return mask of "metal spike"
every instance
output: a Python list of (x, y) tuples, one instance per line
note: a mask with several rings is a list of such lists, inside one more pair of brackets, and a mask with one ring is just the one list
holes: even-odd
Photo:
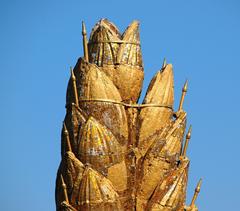
[(70, 141), (69, 134), (67, 128), (65, 124), (65, 122), (63, 123), (65, 138), (66, 138), (67, 146), (68, 147), (67, 151), (71, 151), (72, 152), (71, 144)]
[(75, 102), (76, 106), (79, 107), (79, 102), (77, 89), (76, 82), (76, 78), (73, 71), (72, 67), (70, 67), (71, 75), (72, 82), (74, 94)]
[(82, 29), (83, 43), (84, 53), (84, 57), (86, 62), (89, 62), (88, 53), (88, 45), (87, 36), (85, 23), (82, 21)]
[(64, 181), (62, 174), (61, 175), (61, 179), (63, 191), (65, 199), (66, 202), (69, 203), (67, 191), (67, 187)]
[(184, 146), (182, 153), (182, 157), (183, 155), (185, 158), (186, 154), (186, 153), (188, 146), (189, 141), (191, 137), (192, 127), (192, 125), (190, 125), (189, 129), (186, 135), (186, 138)]
[(162, 70), (166, 68), (165, 67), (167, 66), (167, 63), (166, 58), (164, 58), (162, 66)]
[(179, 106), (178, 111), (182, 110), (182, 108), (184, 100), (187, 90), (188, 85), (188, 81), (186, 79), (186, 81), (183, 88), (182, 89), (182, 94)]
[(199, 194), (202, 182), (202, 179), (200, 179), (198, 183), (196, 189), (195, 187), (195, 191), (191, 202), (190, 207), (193, 207), (197, 198), (198, 194)]

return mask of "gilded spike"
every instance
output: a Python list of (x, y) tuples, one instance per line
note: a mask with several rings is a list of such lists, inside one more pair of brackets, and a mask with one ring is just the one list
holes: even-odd
[(182, 153), (182, 157), (183, 155), (185, 158), (186, 154), (186, 153), (189, 141), (191, 137), (192, 127), (192, 125), (190, 125), (188, 132), (186, 135), (186, 138), (184, 146)]
[(188, 85), (188, 81), (186, 79), (186, 81), (183, 88), (182, 89), (182, 94), (179, 106), (178, 111), (182, 110), (184, 100), (187, 90)]
[(165, 67), (167, 66), (167, 63), (166, 58), (164, 58), (162, 66), (162, 70), (166, 68)]
[(67, 192), (67, 187), (64, 181), (62, 174), (61, 173), (61, 178), (63, 191), (65, 199), (66, 202), (69, 203)]
[(87, 36), (85, 23), (82, 21), (82, 31), (83, 41), (84, 53), (84, 57), (87, 63), (88, 61), (89, 63), (88, 50), (88, 45)]
[(72, 84), (73, 82), (73, 87), (75, 102), (76, 106), (79, 107), (79, 102), (77, 89), (76, 82), (76, 78), (73, 71), (72, 67), (70, 67), (71, 74)]
[(191, 202), (190, 207), (193, 207), (197, 198), (198, 194), (199, 194), (202, 182), (202, 179), (200, 179), (198, 183), (196, 188), (195, 189), (194, 195)]
[(67, 128), (65, 124), (65, 121), (63, 124), (65, 137), (66, 139), (68, 150), (66, 151), (71, 151), (72, 152), (71, 144), (70, 141), (69, 134)]

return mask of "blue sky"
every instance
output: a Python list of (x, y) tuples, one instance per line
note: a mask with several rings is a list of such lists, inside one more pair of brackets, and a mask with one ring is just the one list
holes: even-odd
[(240, 2), (236, 0), (194, 0), (180, 0), (118, 1), (109, 0), (105, 1), (50, 0), (28, 1), (0, 0), (0, 7), (0, 92), (1, 140), (0, 145), (1, 149), (0, 158), (1, 165), (0, 182), (0, 196), (1, 210), (8, 211), (51, 211), (55, 209), (54, 194), (56, 172), (60, 161), (60, 134), (61, 126), (65, 113), (65, 95), (69, 72), (69, 66), (74, 66), (77, 60), (82, 54), (81, 20), (85, 21), (89, 34), (92, 27), (101, 17), (105, 17), (112, 21), (123, 31), (132, 20), (136, 19), (141, 22), (141, 40), (145, 70), (144, 93), (151, 78), (161, 66), (164, 57), (174, 66), (175, 80), (175, 109), (178, 105), (182, 86), (187, 77), (189, 81), (189, 90), (185, 99), (184, 107), (188, 113), (188, 125), (193, 124), (193, 130), (188, 152), (191, 161), (188, 190), (188, 203), (191, 198), (196, 184), (199, 178), (203, 178), (202, 190), (197, 201), (200, 211), (219, 210), (217, 211), (238, 210), (239, 191), (240, 187), (239, 152), (240, 145), (239, 134), (240, 100), (239, 96), (240, 70)]

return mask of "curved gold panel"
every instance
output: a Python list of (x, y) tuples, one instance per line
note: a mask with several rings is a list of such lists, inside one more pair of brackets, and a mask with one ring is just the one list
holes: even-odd
[(81, 183), (79, 188), (78, 205), (78, 209), (81, 210), (91, 211), (106, 210), (121, 210), (121, 207), (118, 195), (116, 191), (114, 189), (110, 181), (101, 175), (96, 171), (89, 167), (87, 167), (84, 173), (84, 175)]
[(90, 164), (97, 170), (103, 173), (106, 172), (107, 168), (117, 163), (120, 163), (124, 158), (122, 147), (118, 142), (109, 129), (102, 125), (96, 120), (92, 117), (90, 117), (84, 126), (81, 130), (81, 137), (79, 143), (78, 156), (81, 161), (85, 164)]
[[(168, 124), (172, 118), (173, 112), (171, 109), (164, 107), (146, 107), (141, 110), (139, 118), (140, 125), (139, 138), (139, 148), (142, 154), (144, 155), (151, 144), (154, 140), (152, 136), (156, 133), (161, 132), (164, 126)], [(156, 74), (150, 83), (143, 103), (146, 104), (154, 103), (172, 107), (174, 100), (174, 87), (173, 74), (172, 65), (168, 64), (165, 68), (160, 71)]]

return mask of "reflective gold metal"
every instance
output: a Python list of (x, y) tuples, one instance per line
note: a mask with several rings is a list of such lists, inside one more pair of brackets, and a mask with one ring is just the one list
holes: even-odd
[(195, 187), (195, 191), (190, 205), (192, 208), (194, 206), (195, 202), (200, 191), (201, 186), (202, 182), (202, 179), (200, 179), (198, 183), (196, 189)]
[(184, 100), (187, 90), (188, 85), (188, 81), (186, 79), (186, 81), (183, 88), (182, 89), (182, 94), (179, 106), (178, 111), (182, 110)]
[(164, 58), (162, 66), (162, 71), (166, 66), (167, 64), (166, 59), (167, 58)]
[(192, 125), (190, 125), (189, 129), (186, 135), (186, 138), (184, 146), (182, 153), (182, 157), (183, 155), (185, 158), (186, 154), (186, 153), (188, 146), (189, 141), (191, 137), (192, 127)]
[(70, 140), (68, 131), (66, 127), (65, 123), (63, 123), (64, 131), (65, 136), (68, 149), (67, 150), (67, 151), (71, 151), (72, 153), (72, 150)]
[(62, 175), (61, 176), (62, 186), (65, 199), (66, 202), (69, 203), (67, 191), (67, 187), (65, 183)]
[(75, 103), (78, 108), (79, 105), (79, 100), (77, 90), (76, 82), (76, 78), (73, 71), (72, 67), (70, 67), (71, 75), (72, 82), (73, 84), (73, 88), (75, 100)]
[(86, 62), (90, 62), (89, 61), (88, 46), (87, 35), (85, 23), (82, 21), (82, 29), (83, 41), (84, 53), (84, 57)]
[(58, 170), (56, 182), (56, 211), (63, 211), (193, 211), (198, 211), (195, 201), (200, 190), (201, 179), (197, 186), (190, 206), (185, 205), (189, 163), (186, 153), (192, 130), (191, 125), (186, 135), (185, 145), (182, 144), (186, 126), (187, 114), (183, 109), (183, 104), (187, 89), (187, 80), (184, 85), (178, 111), (174, 112), (173, 108), (174, 102), (174, 89), (173, 66), (164, 59), (162, 66), (151, 81), (142, 104), (137, 102), (141, 92), (144, 73), (139, 33), (139, 22), (134, 20), (122, 34), (115, 25), (106, 19), (101, 19), (93, 28), (88, 42), (85, 24), (82, 23), (84, 58), (80, 58), (72, 71), (67, 90), (66, 106), (67, 110), (62, 129), (61, 152), (62, 159)]

